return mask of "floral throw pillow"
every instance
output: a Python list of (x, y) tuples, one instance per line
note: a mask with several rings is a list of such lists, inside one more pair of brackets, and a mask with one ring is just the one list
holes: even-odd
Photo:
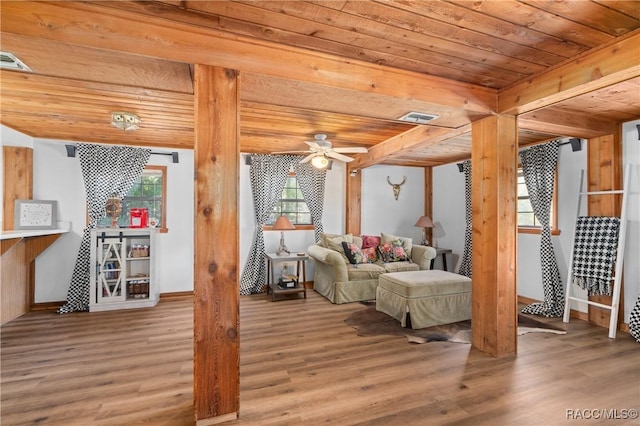
[(377, 245), (372, 247), (364, 248), (361, 250), (363, 254), (367, 259), (368, 263), (375, 263), (378, 259), (378, 249)]
[(363, 249), (370, 248), (375, 248), (380, 244), (381, 238), (380, 236), (362, 235), (361, 237), (363, 241), (362, 246)]
[(406, 261), (410, 260), (400, 240), (394, 240), (393, 242), (382, 244), (378, 248), (382, 261), (386, 263), (393, 262)]
[(350, 263), (354, 265), (368, 263), (367, 256), (358, 248), (356, 244), (346, 242), (342, 242), (343, 249), (346, 256)]

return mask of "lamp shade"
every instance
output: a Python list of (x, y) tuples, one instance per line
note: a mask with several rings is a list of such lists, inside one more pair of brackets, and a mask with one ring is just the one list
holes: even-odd
[(283, 215), (282, 215), (277, 218), (271, 229), (273, 230), (277, 230), (281, 231), (286, 230), (293, 230), (296, 228), (295, 227), (291, 222), (287, 216)]
[(434, 225), (431, 219), (427, 216), (421, 216), (416, 223), (415, 226), (418, 227), (426, 228), (427, 227), (433, 227)]

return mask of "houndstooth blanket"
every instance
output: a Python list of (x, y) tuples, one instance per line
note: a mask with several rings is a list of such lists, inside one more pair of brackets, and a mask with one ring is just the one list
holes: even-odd
[(620, 221), (618, 217), (582, 216), (577, 218), (575, 234), (573, 264), (573, 283), (588, 291), (588, 295), (610, 295), (612, 288), (611, 284), (613, 268), (616, 258)]

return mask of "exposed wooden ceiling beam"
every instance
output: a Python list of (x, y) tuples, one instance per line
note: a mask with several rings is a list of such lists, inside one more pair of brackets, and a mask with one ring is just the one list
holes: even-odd
[(498, 113), (521, 114), (549, 106), (554, 104), (577, 96), (640, 76), (640, 30), (636, 30), (628, 35), (597, 49), (592, 50), (527, 80), (498, 92)]
[(453, 129), (425, 126), (427, 125), (420, 125), (385, 141), (371, 148), (367, 154), (358, 155), (353, 162), (348, 164), (348, 170), (360, 168), (365, 168), (375, 164), (386, 162), (391, 162), (395, 157), (406, 156), (413, 151), (422, 149), (430, 145), (437, 144), (465, 133), (471, 131), (471, 125), (462, 126), (457, 129)]
[(527, 113), (518, 117), (518, 128), (523, 129), (530, 130), (588, 139), (594, 137), (615, 133), (617, 126), (615, 122), (592, 117), (587, 114), (565, 111), (552, 107), (546, 109)]
[[(113, 51), (118, 51), (180, 62), (213, 65), (335, 87), (422, 101), (480, 113), (495, 111), (496, 90), (470, 84), (353, 60), (348, 60), (336, 56), (234, 35), (193, 24), (167, 20), (162, 17), (135, 13), (103, 4), (81, 3), (2, 2), (0, 11), (2, 32), (42, 38)], [(182, 12), (176, 7), (174, 15)]]

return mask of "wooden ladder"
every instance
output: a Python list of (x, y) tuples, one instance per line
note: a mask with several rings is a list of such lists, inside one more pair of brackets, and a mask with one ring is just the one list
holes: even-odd
[(627, 164), (624, 171), (623, 188), (618, 190), (583, 192), (584, 178), (584, 170), (581, 171), (579, 191), (578, 194), (576, 219), (580, 216), (582, 198), (594, 195), (608, 195), (621, 194), (622, 198), (617, 252), (615, 268), (615, 274), (612, 279), (613, 283), (612, 303), (609, 305), (577, 297), (572, 295), (572, 280), (574, 265), (575, 235), (575, 228), (573, 238), (566, 284), (565, 306), (564, 309), (563, 322), (568, 324), (570, 315), (570, 301), (575, 301), (610, 310), (609, 332), (608, 337), (614, 339), (616, 336), (620, 296), (626, 234), (626, 229), (627, 221), (626, 217), (627, 211), (627, 193), (630, 181), (630, 173), (631, 169), (629, 164)]

